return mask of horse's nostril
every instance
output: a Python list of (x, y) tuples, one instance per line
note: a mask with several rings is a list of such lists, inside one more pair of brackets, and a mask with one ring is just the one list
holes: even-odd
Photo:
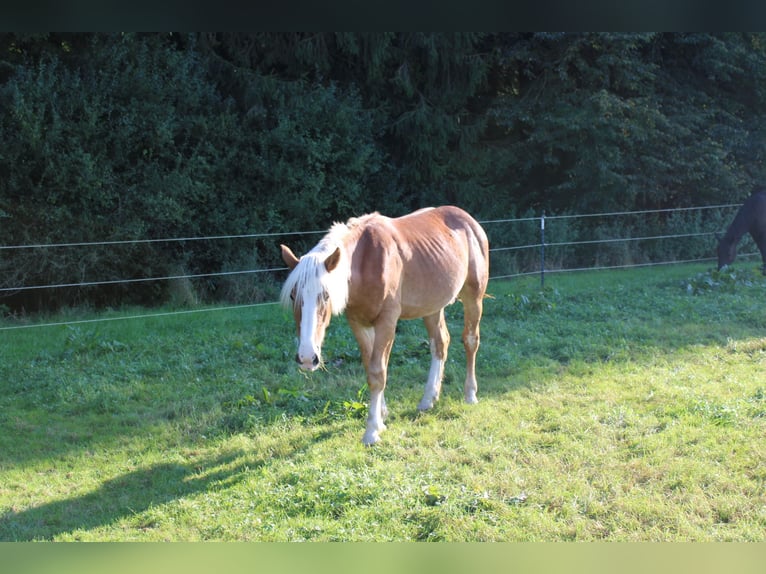
[(299, 355), (296, 353), (295, 357), (295, 361), (300, 364), (301, 364), (301, 361)]
[(314, 355), (312, 362), (314, 367), (318, 366), (319, 364), (319, 357), (316, 355)]

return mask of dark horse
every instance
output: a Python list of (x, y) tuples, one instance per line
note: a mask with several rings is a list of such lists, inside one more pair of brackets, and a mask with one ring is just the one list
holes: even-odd
[(725, 234), (719, 239), (717, 251), (718, 257), (718, 269), (730, 264), (735, 260), (737, 245), (745, 233), (750, 233), (762, 256), (763, 264), (763, 273), (766, 274), (766, 189), (758, 187), (742, 205)]

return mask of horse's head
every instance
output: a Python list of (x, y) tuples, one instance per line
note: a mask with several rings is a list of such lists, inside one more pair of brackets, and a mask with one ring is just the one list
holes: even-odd
[(344, 311), (347, 294), (347, 278), (337, 277), (338, 273), (333, 274), (341, 261), (341, 249), (337, 248), (329, 254), (315, 250), (298, 259), (286, 245), (281, 245), (282, 257), (291, 272), (282, 288), (281, 299), (283, 306), (292, 309), (298, 336), (298, 347), (296, 359), (302, 369), (312, 371), (322, 365), (321, 349), (326, 330), (332, 315)]
[(732, 263), (736, 257), (736, 242), (729, 240), (724, 236), (718, 236), (717, 254), (718, 260), (718, 268), (719, 272), (723, 267)]

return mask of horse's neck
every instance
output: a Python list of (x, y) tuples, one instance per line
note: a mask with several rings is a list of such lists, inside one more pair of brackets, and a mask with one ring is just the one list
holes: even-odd
[(736, 245), (740, 242), (747, 230), (741, 232), (733, 228), (731, 225), (723, 236), (721, 240), (723, 243)]

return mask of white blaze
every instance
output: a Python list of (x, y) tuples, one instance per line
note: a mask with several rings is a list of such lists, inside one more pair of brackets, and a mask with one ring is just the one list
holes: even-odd
[(317, 302), (316, 298), (304, 298), (302, 302), (300, 337), (298, 349), (298, 354), (300, 362), (305, 365), (311, 364), (314, 357), (320, 358), (320, 350), (314, 338), (317, 330), (318, 319), (317, 312)]

